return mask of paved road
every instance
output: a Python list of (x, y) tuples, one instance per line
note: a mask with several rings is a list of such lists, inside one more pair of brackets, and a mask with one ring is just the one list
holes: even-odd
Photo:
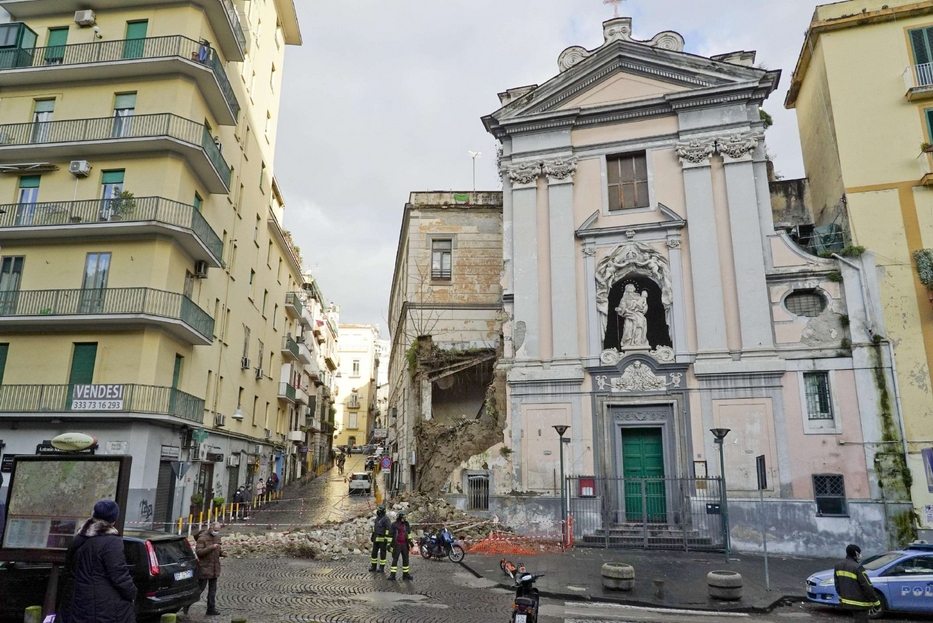
[[(343, 521), (350, 517), (355, 517), (362, 511), (375, 509), (374, 496), (356, 495), (349, 495), (346, 479), (352, 472), (363, 471), (365, 460), (363, 455), (353, 453), (347, 461), (344, 474), (340, 475), (337, 469), (333, 468), (321, 476), (303, 485), (289, 485), (284, 492), (284, 499), (268, 505), (262, 510), (253, 514), (248, 523), (257, 525), (247, 527), (252, 530), (275, 528), (287, 529), (288, 526), (299, 526), (318, 525), (331, 521)], [(232, 529), (245, 532), (245, 527), (241, 526)]]

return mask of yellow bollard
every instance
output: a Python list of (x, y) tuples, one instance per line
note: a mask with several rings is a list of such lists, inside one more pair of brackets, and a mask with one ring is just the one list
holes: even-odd
[(203, 510), (199, 512), (199, 521), (198, 519), (199, 528), (203, 528), (204, 511)]
[(177, 616), (174, 612), (169, 614), (163, 614), (160, 618), (159, 623), (177, 623)]
[(189, 514), (188, 521), (188, 538), (191, 538), (192, 534), (193, 518), (193, 514)]
[(32, 606), (26, 608), (25, 613), (24, 619), (24, 623), (41, 623), (42, 619), (42, 606)]
[(177, 522), (178, 530), (178, 535), (181, 536), (183, 531), (183, 518), (180, 517)]

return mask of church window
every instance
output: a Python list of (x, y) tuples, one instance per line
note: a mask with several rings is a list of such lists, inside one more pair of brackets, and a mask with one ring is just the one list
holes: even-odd
[(835, 474), (824, 474), (820, 475), (814, 474), (813, 478), (814, 494), (818, 516), (847, 516), (847, 510), (844, 481), (843, 475)]
[(452, 276), (452, 240), (448, 239), (444, 240), (432, 240), (432, 280), (450, 280)]
[(637, 208), (649, 207), (649, 193), (646, 152), (634, 153), (607, 157), (609, 209), (613, 211)]
[(785, 300), (785, 306), (789, 312), (797, 316), (812, 317), (817, 317), (824, 311), (826, 304), (824, 297), (813, 290), (796, 290), (787, 296)]
[(822, 371), (820, 372), (809, 372), (804, 374), (804, 379), (805, 395), (807, 407), (807, 415), (810, 420), (833, 420), (833, 413), (828, 372)]

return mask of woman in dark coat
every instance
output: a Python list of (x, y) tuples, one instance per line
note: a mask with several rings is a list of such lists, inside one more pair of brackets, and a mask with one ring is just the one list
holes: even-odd
[(95, 505), (93, 517), (84, 523), (68, 550), (65, 565), (65, 584), (59, 616), (62, 623), (136, 623), (135, 601), (137, 590), (127, 569), (122, 539), (114, 525), (119, 516), (119, 506), (111, 500), (102, 500)]

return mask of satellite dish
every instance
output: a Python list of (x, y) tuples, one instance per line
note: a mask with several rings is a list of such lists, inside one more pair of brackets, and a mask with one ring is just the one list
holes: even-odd
[(66, 433), (56, 437), (51, 440), (51, 445), (56, 449), (67, 452), (75, 452), (87, 449), (97, 445), (98, 441), (95, 437), (81, 433)]

